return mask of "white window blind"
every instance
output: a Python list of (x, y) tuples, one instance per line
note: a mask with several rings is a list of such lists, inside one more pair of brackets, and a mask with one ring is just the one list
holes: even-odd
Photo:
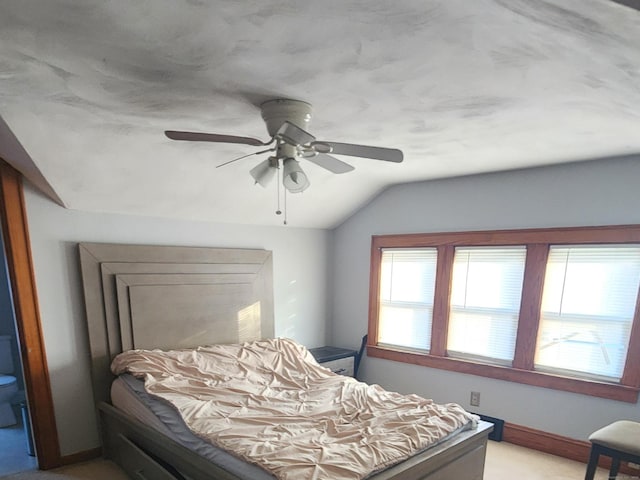
[(378, 343), (426, 351), (430, 349), (437, 256), (437, 248), (425, 248), (423, 249), (384, 249), (382, 253), (379, 299)]
[(447, 350), (449, 356), (464, 358), (479, 357), (486, 361), (502, 364), (511, 364), (513, 360), (521, 298), (526, 252), (526, 246), (514, 247), (472, 247), (456, 248), (454, 257)]
[(623, 372), (640, 283), (640, 245), (603, 245), (599, 246), (551, 246), (547, 263), (535, 362), (536, 369), (587, 376), (603, 377), (609, 380), (619, 381)]

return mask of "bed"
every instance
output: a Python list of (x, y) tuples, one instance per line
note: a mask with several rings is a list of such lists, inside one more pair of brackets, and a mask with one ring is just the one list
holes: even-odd
[[(194, 348), (203, 345), (236, 344), (273, 339), (274, 333), (272, 256), (270, 251), (252, 249), (233, 249), (81, 243), (79, 249), (92, 362), (93, 393), (98, 407), (104, 455), (119, 464), (133, 479), (219, 479), (246, 480), (255, 476), (235, 471), (190, 447), (147, 421), (114, 406), (110, 400), (115, 378), (110, 369), (112, 361), (118, 354), (135, 349), (159, 349), (168, 350)], [(404, 479), (442, 480), (449, 479), (482, 480), (486, 443), (492, 426), (480, 420), (476, 428), (458, 431), (427, 449), (405, 460), (366, 477), (373, 480)]]

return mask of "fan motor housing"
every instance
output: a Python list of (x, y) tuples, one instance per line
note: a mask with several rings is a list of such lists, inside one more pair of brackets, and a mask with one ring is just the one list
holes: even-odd
[(312, 117), (312, 107), (309, 103), (297, 100), (285, 99), (275, 99), (264, 102), (261, 106), (261, 114), (266, 124), (269, 135), (273, 137), (285, 121), (287, 121), (302, 129), (306, 129)]

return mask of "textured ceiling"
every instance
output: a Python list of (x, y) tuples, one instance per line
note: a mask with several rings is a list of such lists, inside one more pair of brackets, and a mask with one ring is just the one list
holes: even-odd
[(315, 109), (309, 129), (318, 139), (402, 148), (406, 158), (399, 164), (341, 156), (357, 169), (339, 176), (303, 161), (312, 186), (302, 194), (287, 195), (289, 225), (325, 228), (337, 225), (389, 184), (619, 155), (640, 153), (640, 11), (606, 0), (396, 0), (262, 1), (126, 0), (3, 0), (0, 5), (0, 115), (64, 204), (69, 208), (251, 224), (283, 224), (276, 214), (276, 188), (255, 187), (248, 171), (266, 156), (249, 157), (219, 169), (214, 166), (259, 149), (242, 145), (172, 142), (163, 136), (165, 128), (268, 138), (258, 105), (270, 98), (292, 98), (310, 102)]

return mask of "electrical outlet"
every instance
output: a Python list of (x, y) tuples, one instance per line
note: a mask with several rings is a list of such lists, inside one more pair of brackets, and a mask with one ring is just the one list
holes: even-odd
[(470, 405), (472, 406), (476, 406), (476, 407), (480, 405), (480, 392), (478, 392), (472, 391), (470, 397)]

